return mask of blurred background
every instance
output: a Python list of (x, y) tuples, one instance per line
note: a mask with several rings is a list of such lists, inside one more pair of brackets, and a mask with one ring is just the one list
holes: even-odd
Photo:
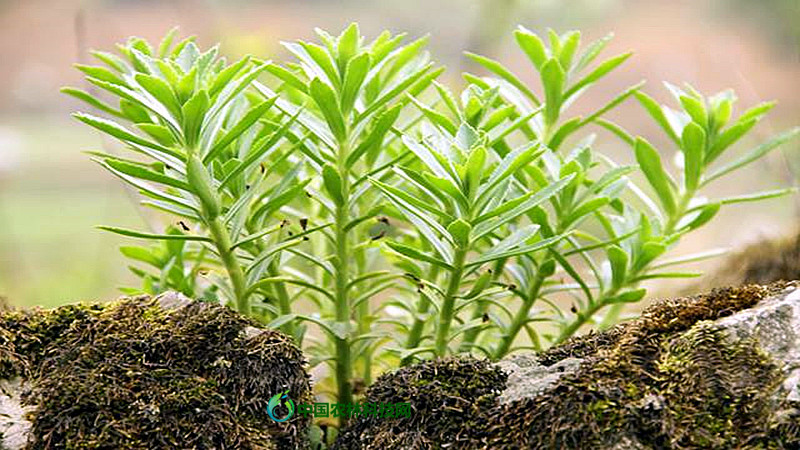
[[(762, 100), (779, 100), (779, 104), (754, 133), (756, 140), (800, 122), (800, 0), (386, 0), (378, 1), (358, 0), (0, 0), (0, 296), (19, 306), (51, 306), (79, 300), (115, 298), (118, 286), (133, 282), (117, 249), (123, 239), (93, 228), (97, 223), (140, 228), (151, 226), (152, 218), (117, 180), (91, 162), (83, 152), (106, 146), (97, 133), (69, 118), (70, 111), (85, 107), (57, 91), (63, 85), (86, 87), (73, 63), (88, 62), (88, 49), (110, 50), (133, 34), (155, 42), (176, 25), (183, 35), (195, 34), (203, 46), (222, 42), (222, 52), (233, 57), (248, 53), (278, 59), (285, 57), (279, 41), (313, 37), (315, 26), (337, 33), (351, 21), (359, 21), (362, 31), (372, 37), (384, 29), (408, 32), (412, 38), (429, 34), (432, 56), (448, 67), (442, 81), (459, 89), (461, 71), (474, 70), (460, 53), (465, 49), (503, 60), (518, 73), (530, 75), (510, 32), (520, 23), (533, 31), (581, 29), (586, 40), (614, 32), (616, 36), (606, 56), (633, 49), (635, 55), (619, 71), (581, 99), (579, 109), (600, 105), (624, 88), (646, 78), (645, 91), (664, 102), (670, 101), (661, 81), (688, 82), (706, 94), (733, 87), (739, 97), (739, 111)], [(800, 203), (796, 197), (725, 209), (710, 226), (681, 243), (675, 254), (719, 246), (739, 247), (765, 236), (784, 235), (795, 231)], [(800, 146), (794, 143), (734, 179), (724, 182), (708, 195), (728, 195), (795, 184), (795, 176), (800, 174)], [(662, 151), (672, 151), (638, 105), (630, 102), (613, 114), (628, 130), (661, 144)], [(630, 151), (612, 139), (604, 139), (604, 150), (624, 160), (632, 160)], [(748, 150), (748, 143), (741, 143), (738, 151)], [(662, 292), (679, 287), (661, 285)], [(713, 261), (702, 268), (714, 269)]]

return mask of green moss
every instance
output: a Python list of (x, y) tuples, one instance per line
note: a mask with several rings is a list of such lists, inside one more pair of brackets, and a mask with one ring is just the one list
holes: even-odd
[[(411, 401), (415, 418), (402, 420), (355, 419), (336, 444), (339, 449), (534, 448), (606, 448), (638, 442), (653, 448), (795, 448), (800, 445), (797, 406), (775, 401), (783, 374), (754, 343), (740, 341), (734, 344), (707, 323), (754, 305), (760, 300), (783, 290), (786, 284), (714, 290), (709, 294), (659, 302), (646, 309), (640, 318), (603, 333), (577, 338), (540, 356), (547, 366), (571, 355), (585, 360), (578, 371), (564, 375), (554, 386), (535, 398), (500, 404), (496, 393), (505, 387), (505, 378), (497, 374), (487, 362), (470, 360), (440, 360), (413, 366), (382, 377), (367, 392), (367, 397), (389, 402)], [(443, 379), (436, 389), (423, 389), (415, 380)]]
[(295, 402), (309, 401), (310, 388), (301, 353), (289, 338), (275, 331), (266, 331), (248, 339), (243, 331), (254, 323), (223, 307), (196, 302), (174, 310), (164, 310), (152, 299), (141, 296), (106, 305), (70, 305), (50, 311), (12, 312), (0, 316), (0, 365), (5, 379), (18, 374), (32, 383), (32, 390), (23, 401), (37, 408), (33, 419), (31, 448), (304, 448), (308, 419), (297, 416), (285, 423), (276, 423), (267, 416), (266, 407), (271, 396), (288, 388)]

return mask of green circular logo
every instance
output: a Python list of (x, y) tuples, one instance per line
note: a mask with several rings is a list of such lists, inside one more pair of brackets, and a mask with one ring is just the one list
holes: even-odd
[[(284, 422), (293, 416), (295, 410), (295, 406), (293, 401), (288, 397), (289, 390), (282, 393), (279, 393), (270, 398), (267, 410), (268, 414), (274, 421), (279, 422)], [(288, 412), (283, 418), (279, 418), (273, 413), (274, 409), (280, 405), (282, 399), (287, 399), (283, 404), (288, 411)]]

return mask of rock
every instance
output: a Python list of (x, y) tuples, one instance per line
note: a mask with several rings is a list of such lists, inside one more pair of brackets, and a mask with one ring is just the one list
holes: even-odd
[(583, 359), (568, 357), (549, 366), (542, 365), (535, 354), (531, 353), (512, 354), (499, 362), (495, 365), (508, 374), (508, 380), (498, 400), (501, 404), (510, 403), (522, 399), (534, 397), (545, 391), (553, 385), (564, 375), (573, 373), (579, 369)]
[(308, 448), (309, 419), (298, 415), (283, 423), (274, 422), (266, 413), (270, 396), (287, 390), (295, 403), (310, 401), (311, 393), (302, 353), (287, 336), (259, 325), (222, 306), (193, 301), (177, 293), (167, 293), (155, 298), (145, 297), (126, 298), (109, 304), (64, 306), (50, 311), (0, 312), (0, 449), (75, 448), (207, 448), (284, 449)]
[(496, 363), (466, 358), (453, 358), (424, 362), (380, 377), (366, 392), (366, 402), (409, 402), (413, 413), (411, 417), (383, 419), (356, 417), (342, 433), (335, 449), (532, 448), (660, 449), (665, 448), (798, 448), (800, 441), (800, 290), (795, 283), (778, 283), (766, 286), (753, 285), (715, 290), (707, 294), (657, 302), (645, 310), (641, 317), (603, 332), (581, 336), (538, 355), (518, 354)]

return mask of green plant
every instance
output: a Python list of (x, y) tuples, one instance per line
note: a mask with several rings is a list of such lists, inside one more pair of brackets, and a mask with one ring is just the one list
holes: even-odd
[[(659, 105), (636, 84), (586, 116), (568, 117), (568, 105), (630, 57), (625, 54), (594, 64), (610, 37), (582, 46), (579, 32), (548, 35), (549, 44), (523, 28), (514, 35), (541, 81), (540, 94), (495, 60), (469, 54), (493, 76), (464, 75), (468, 84), (458, 96), (434, 80), (443, 71), (428, 60), (424, 38), (401, 46), (402, 37), (385, 33), (368, 43), (353, 24), (336, 37), (318, 30), (320, 43), (285, 43), (295, 62), (281, 64), (246, 58), (229, 65), (213, 48), (202, 53), (190, 38), (174, 44), (172, 33), (155, 49), (135, 37), (120, 49), (121, 56), (95, 51), (103, 66), (79, 66), (91, 83), (112, 95), (118, 105), (73, 88), (64, 89), (115, 120), (79, 113), (75, 117), (122, 142), (141, 157), (129, 158), (93, 151), (94, 160), (141, 192), (144, 203), (181, 220), (162, 234), (100, 227), (129, 237), (165, 241), (155, 247), (125, 247), (122, 252), (150, 268), (134, 267), (149, 293), (171, 288), (210, 301), (220, 301), (288, 333), (305, 346), (313, 364), (329, 364), (332, 382), (322, 381), (319, 392), (331, 392), (340, 403), (352, 402), (355, 389), (379, 371), (423, 357), (470, 351), (496, 359), (522, 347), (521, 332), (534, 350), (566, 340), (586, 324), (607, 326), (617, 321), (623, 305), (645, 298), (642, 280), (694, 276), (691, 272), (664, 270), (718, 254), (715, 250), (665, 261), (662, 256), (684, 235), (709, 222), (722, 205), (787, 195), (791, 189), (713, 200), (699, 195), (704, 186), (753, 162), (800, 133), (797, 127), (726, 163), (718, 161), (773, 106), (767, 102), (731, 119), (735, 97), (729, 91), (706, 98), (688, 86), (683, 90), (668, 85), (681, 110)], [(604, 117), (606, 113), (634, 95), (680, 152), (679, 174), (672, 176), (655, 147)], [(576, 136), (588, 126), (608, 131), (633, 150), (635, 164), (620, 165), (593, 149), (595, 134)], [(637, 187), (640, 175), (647, 189)]]

